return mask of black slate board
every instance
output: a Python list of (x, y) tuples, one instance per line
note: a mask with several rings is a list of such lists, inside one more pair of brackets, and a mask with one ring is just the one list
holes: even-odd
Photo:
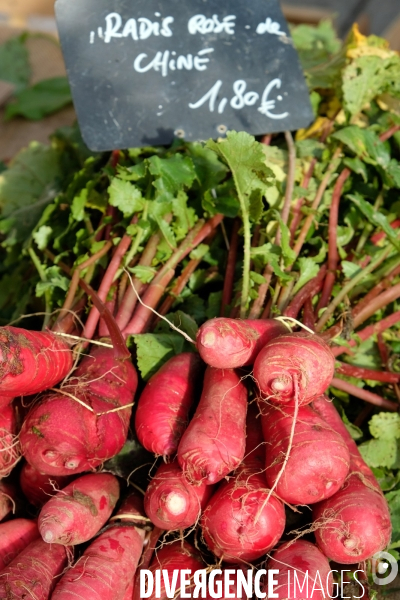
[(94, 151), (170, 143), (176, 135), (190, 141), (221, 137), (228, 130), (246, 131), (255, 135), (296, 129), (307, 126), (313, 119), (307, 88), (278, 0), (115, 0), (57, 0), (55, 7), (60, 38), (77, 115), (85, 142)]

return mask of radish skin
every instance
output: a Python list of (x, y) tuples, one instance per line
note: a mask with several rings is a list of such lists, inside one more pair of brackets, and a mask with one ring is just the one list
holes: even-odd
[(363, 561), (386, 548), (390, 541), (391, 535), (391, 521), (388, 505), (372, 472), (362, 458), (355, 443), (352, 439), (334, 406), (326, 397), (320, 397), (314, 404), (315, 409), (328, 424), (343, 436), (350, 452), (350, 472), (342, 488), (332, 497), (314, 506), (313, 519), (317, 526), (315, 533), (316, 539), (318, 545), (325, 555), (339, 563), (350, 564)]
[[(305, 598), (313, 600), (326, 600), (333, 597), (333, 578), (328, 560), (314, 544), (304, 540), (297, 540), (285, 544), (273, 553), (267, 565), (267, 569), (280, 571), (273, 576), (277, 583), (273, 590), (277, 595), (278, 600), (301, 600)], [(303, 591), (299, 590), (303, 585), (305, 580)], [(264, 589), (265, 593), (269, 591)]]
[(247, 391), (239, 376), (232, 370), (222, 370), (208, 367), (205, 374), (202, 396), (194, 416), (183, 436), (179, 445), (177, 457), (180, 466), (189, 482), (196, 483), (204, 481), (208, 484), (214, 484), (223, 479), (226, 475), (237, 467), (243, 459), (245, 450), (245, 424), (247, 408)]
[(115, 358), (112, 348), (96, 347), (89, 356), (84, 357), (74, 374), (74, 378), (58, 392), (54, 392), (45, 396), (38, 404), (34, 405), (25, 420), (20, 433), (20, 440), (23, 454), (28, 462), (39, 471), (51, 475), (70, 475), (94, 469), (121, 450), (127, 438), (133, 399), (138, 383), (137, 373), (130, 360)]
[(20, 446), (16, 436), (17, 430), (17, 426), (13, 404), (8, 404), (0, 408), (0, 478), (7, 477), (20, 459)]
[(47, 545), (41, 538), (32, 542), (6, 567), (0, 573), (0, 597), (9, 600), (30, 600), (30, 598), (37, 600), (49, 600), (58, 578), (67, 564), (67, 551), (65, 547), (57, 544)]
[(138, 522), (133, 518), (137, 515), (143, 517), (142, 502), (135, 496), (131, 496), (124, 501), (116, 515), (132, 515), (132, 520), (127, 519), (115, 524), (101, 534), (93, 541), (73, 567), (60, 580), (51, 597), (52, 600), (119, 600), (132, 599), (133, 589), (133, 578), (142, 552), (145, 534), (145, 530), (134, 526)]
[(258, 355), (254, 365), (254, 378), (262, 394), (268, 401), (280, 404), (294, 405), (296, 395), (299, 406), (309, 403), (326, 391), (334, 375), (335, 359), (329, 347), (320, 336), (306, 333), (293, 333), (280, 336), (265, 345)]
[(261, 348), (268, 342), (278, 336), (287, 332), (287, 328), (281, 323), (273, 319), (243, 320), (221, 317), (212, 319), (204, 323), (199, 329), (196, 340), (197, 348), (203, 361), (212, 367), (226, 369), (252, 365)]
[[(166, 570), (168, 574), (168, 578), (171, 585), (174, 570), (179, 572), (176, 589), (178, 590), (180, 585), (180, 570), (191, 570), (190, 579), (193, 579), (193, 573), (197, 570), (207, 568), (198, 551), (185, 540), (182, 541), (177, 541), (162, 547), (155, 555), (150, 565), (150, 569), (153, 573), (157, 570)], [(167, 598), (163, 578), (161, 578), (161, 591), (160, 598), (163, 600)], [(149, 596), (149, 600), (155, 600), (155, 589), (153, 589), (153, 594)], [(186, 586), (186, 594), (189, 590), (189, 586)], [(176, 599), (180, 598), (179, 594)]]
[(247, 418), (246, 456), (232, 480), (223, 483), (212, 497), (202, 515), (201, 524), (204, 540), (211, 551), (218, 557), (228, 562), (251, 561), (258, 559), (276, 545), (283, 533), (285, 525), (285, 511), (282, 502), (268, 492), (263, 471), (263, 466), (265, 459), (265, 446), (263, 442), (260, 420), (256, 419), (257, 409), (251, 404)]
[(53, 544), (61, 544), (67, 546), (80, 544), (89, 540), (101, 529), (111, 515), (119, 496), (119, 482), (113, 475), (106, 473), (97, 473), (82, 476), (71, 483), (60, 491), (44, 505), (39, 515), (38, 526), (41, 536), (46, 543)]
[(39, 537), (39, 533), (36, 521), (23, 518), (17, 518), (0, 524), (0, 570), (4, 569), (17, 555), (33, 541)]
[[(316, 503), (333, 495), (341, 488), (349, 472), (350, 458), (348, 449), (342, 437), (333, 429), (309, 406), (303, 406), (299, 408), (290, 453), (283, 472), (274, 488), (278, 496), (290, 504), (301, 505)], [(279, 475), (288, 452), (292, 429), (295, 409), (291, 407), (278, 408), (261, 403), (262, 415), (261, 419), (266, 447), (265, 477), (269, 487), (273, 487)]]
[(16, 491), (13, 485), (4, 482), (0, 482), (0, 521), (2, 521), (10, 512), (14, 512), (16, 506), (15, 501), (17, 497)]
[(73, 363), (72, 354), (68, 345), (58, 337), (49, 332), (43, 332), (31, 331), (10, 326), (0, 328), (0, 394), (11, 398), (20, 395), (31, 395), (45, 390), (60, 382), (70, 372)]
[(135, 428), (140, 443), (149, 451), (162, 456), (170, 456), (176, 453), (180, 439), (187, 426), (189, 413), (195, 398), (195, 388), (201, 367), (201, 362), (197, 354), (191, 353), (181, 353), (167, 361), (151, 378), (145, 387), (139, 399), (135, 420)]
[(59, 490), (68, 485), (71, 481), (71, 477), (63, 476), (49, 476), (38, 471), (28, 463), (25, 462), (21, 470), (19, 482), (21, 489), (25, 496), (32, 505), (40, 508), (48, 501), (50, 497), (55, 495)]
[(206, 505), (213, 491), (212, 487), (203, 482), (196, 486), (190, 485), (176, 461), (169, 464), (162, 464), (158, 469), (154, 477), (147, 488), (144, 500), (145, 512), (155, 526), (166, 530), (185, 529), (194, 525), (197, 521), (202, 510)]

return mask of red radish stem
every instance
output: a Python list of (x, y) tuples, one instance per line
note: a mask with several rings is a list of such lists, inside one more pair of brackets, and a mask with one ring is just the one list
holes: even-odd
[(28, 463), (26, 461), (21, 470), (19, 481), (22, 492), (31, 504), (37, 507), (41, 507), (48, 501), (50, 497), (57, 493), (61, 489), (70, 483), (71, 479), (70, 477), (62, 476), (49, 476), (38, 471)]
[[(294, 187), (296, 163), (296, 148), (291, 133), (285, 130), (284, 134), (288, 150), (288, 170), (286, 180), (286, 187), (283, 207), (281, 213), (281, 218), (284, 225), (286, 225), (288, 221), (291, 205)], [(281, 242), (281, 229), (279, 227), (278, 229), (275, 242), (279, 246)]]
[(79, 318), (78, 313), (82, 312), (85, 308), (87, 304), (87, 298), (86, 293), (84, 296), (74, 302), (71, 309), (61, 318), (56, 321), (52, 327), (53, 333), (62, 335), (63, 334), (70, 334), (79, 333), (76, 329), (76, 322), (79, 322)]
[(0, 570), (4, 569), (21, 551), (33, 541), (39, 537), (39, 533), (36, 521), (22, 518), (17, 518), (0, 524)]
[[(376, 334), (379, 334), (400, 322), (400, 310), (393, 313), (387, 317), (378, 322), (373, 324), (366, 327), (362, 330), (358, 331), (356, 334), (361, 341), (364, 341)], [(343, 353), (349, 351), (349, 348), (343, 346), (331, 348), (334, 356), (338, 356)], [(351, 348), (356, 346), (358, 343), (354, 340), (350, 340), (348, 343)]]
[[(378, 232), (371, 236), (370, 240), (374, 245), (378, 245), (380, 244), (378, 243), (384, 239), (386, 239), (387, 235), (383, 230), (382, 232)], [(395, 220), (390, 223), (390, 227), (394, 229), (400, 227), (400, 219), (396, 219), (398, 220)]]
[(359, 301), (352, 311), (353, 317), (356, 317), (362, 310), (368, 306), (370, 302), (376, 298), (380, 293), (384, 291), (391, 286), (393, 278), (400, 274), (400, 265), (398, 265), (382, 280), (369, 291), (363, 299)]
[(164, 457), (173, 455), (177, 450), (179, 442), (187, 426), (189, 413), (195, 399), (195, 388), (198, 381), (201, 369), (201, 362), (197, 354), (191, 353), (182, 353), (168, 360), (151, 378), (144, 389), (139, 399), (135, 420), (135, 428), (140, 443), (149, 451)]
[[(273, 577), (277, 579), (277, 586), (273, 586), (279, 600), (286, 600), (290, 598), (310, 598), (314, 600), (325, 600), (332, 597), (334, 589), (331, 568), (327, 559), (315, 545), (305, 540), (288, 541), (271, 555), (267, 565), (268, 570), (277, 570), (278, 574)], [(304, 581), (304, 589), (300, 589)], [(264, 592), (269, 591), (264, 587)]]
[[(105, 302), (105, 306), (107, 307), (111, 314), (115, 313), (117, 302), (117, 284), (113, 284), (110, 289), (109, 295), (110, 299)], [(109, 337), (109, 332), (107, 324), (104, 319), (100, 319), (98, 330), (99, 337)]]
[[(292, 213), (292, 219), (290, 223), (291, 244), (293, 245), (294, 239), (295, 234), (299, 225), (301, 221), (302, 215), (301, 209), (303, 205), (305, 197), (302, 197), (297, 200)], [(313, 158), (310, 163), (310, 165), (307, 172), (304, 174), (301, 186), (303, 189), (307, 189), (312, 176), (314, 172), (315, 166), (317, 163), (317, 159)]]
[(350, 451), (350, 472), (342, 489), (330, 498), (314, 506), (313, 516), (316, 527), (315, 533), (318, 545), (325, 555), (339, 563), (350, 564), (368, 559), (376, 553), (384, 549), (390, 541), (391, 531), (390, 515), (387, 503), (373, 474), (362, 458), (357, 447), (332, 403), (324, 396), (314, 402), (314, 407), (324, 420), (342, 436)]
[(383, 337), (382, 333), (381, 333), (377, 335), (377, 344), (381, 360), (382, 365), (386, 367), (388, 366), (389, 358), (389, 353), (388, 348), (383, 338)]
[(161, 298), (165, 294), (165, 289), (174, 276), (176, 267), (195, 247), (201, 243), (222, 220), (222, 215), (217, 215), (205, 223), (201, 219), (188, 234), (177, 250), (167, 261), (152, 281), (146, 291), (143, 295), (141, 303), (135, 311), (130, 321), (123, 331), (125, 335), (141, 333), (145, 331), (153, 317), (152, 309), (156, 308)]
[(58, 318), (53, 328), (55, 330), (67, 311), (71, 310), (79, 283), (80, 275), (82, 271), (98, 262), (102, 257), (106, 255), (112, 246), (112, 242), (110, 241), (105, 243), (103, 247), (84, 262), (79, 264), (74, 268), (72, 277), (66, 297)]
[(227, 307), (231, 303), (236, 265), (237, 254), (239, 235), (240, 221), (237, 217), (233, 223), (229, 248), (226, 267), (220, 312), (220, 316), (224, 318)]
[(379, 137), (380, 141), (384, 142), (388, 140), (391, 137), (398, 131), (400, 130), (400, 125), (393, 125), (391, 128), (381, 134), (380, 135)]
[(201, 512), (205, 507), (213, 491), (212, 487), (203, 482), (196, 486), (189, 484), (176, 461), (169, 464), (161, 464), (146, 491), (144, 502), (145, 512), (155, 526), (165, 530), (185, 529), (196, 524)]
[[(170, 291), (167, 297), (166, 297), (158, 311), (159, 314), (163, 316), (167, 314), (173, 305), (177, 298), (183, 291), (189, 281), (191, 276), (202, 261), (202, 257), (198, 259), (191, 259), (182, 271), (181, 275), (177, 279), (174, 286)], [(209, 245), (216, 234), (216, 229), (206, 238), (205, 243)], [(154, 325), (158, 322), (159, 318), (156, 318)]]
[(369, 302), (370, 303), (357, 312), (356, 316), (354, 318), (354, 327), (356, 328), (369, 318), (376, 312), (389, 304), (400, 297), (400, 282), (380, 294), (375, 298)]
[(266, 486), (263, 470), (265, 459), (265, 452), (260, 422), (256, 419), (258, 412), (256, 406), (251, 404), (247, 417), (246, 455), (233, 478), (228, 482), (224, 482), (212, 497), (202, 515), (201, 524), (204, 539), (211, 551), (217, 556), (228, 562), (251, 561), (258, 559), (274, 546), (282, 535), (285, 525), (285, 513), (283, 504), (275, 496), (268, 497), (269, 491)]
[(207, 364), (216, 368), (236, 368), (242, 366), (252, 365), (261, 348), (271, 340), (287, 331), (286, 327), (278, 321), (273, 319), (257, 320), (242, 320), (223, 317), (208, 320), (199, 328), (196, 339), (197, 348), (201, 357)]
[(289, 449), (295, 409), (290, 407), (280, 408), (269, 406), (262, 406), (262, 415), (261, 419), (266, 447), (266, 464), (265, 475), (268, 486), (275, 489), (278, 496), (290, 504), (299, 505), (313, 504), (331, 496), (341, 488), (349, 471), (350, 459), (347, 447), (341, 437), (309, 406), (301, 406), (298, 410), (290, 454), (286, 462), (284, 471), (279, 480), (277, 480)]
[[(261, 284), (258, 289), (258, 298), (254, 302), (249, 313), (249, 319), (255, 319), (259, 318), (263, 308), (265, 300), (273, 274), (273, 270), (271, 266), (267, 265), (263, 272), (263, 276), (265, 279), (265, 283)], [(262, 313), (262, 318), (266, 318), (269, 314), (269, 309), (267, 314)], [(229, 316), (233, 316), (232, 314)]]
[(59, 577), (66, 566), (68, 556), (66, 547), (57, 544), (49, 545), (39, 539), (32, 542), (7, 566), (0, 573), (0, 597), (9, 600), (24, 600), (30, 598), (41, 600), (49, 600), (53, 589)]
[(352, 377), (363, 379), (367, 379), (375, 381), (379, 381), (385, 383), (398, 383), (400, 380), (400, 373), (397, 373), (385, 371), (379, 371), (356, 366), (344, 363), (340, 363), (340, 366), (336, 368), (336, 372)]
[(72, 367), (72, 354), (68, 345), (53, 334), (48, 332), (30, 331), (10, 326), (0, 328), (0, 394), (12, 398), (18, 395), (32, 395), (54, 386), (68, 374)]
[[(51, 596), (52, 600), (74, 600), (78, 599), (87, 600), (125, 600), (128, 589), (130, 588), (132, 597), (133, 579), (140, 556), (142, 552), (145, 532), (143, 528), (139, 526), (143, 513), (139, 499), (132, 495), (126, 499), (113, 519), (113, 524), (93, 541), (73, 567), (62, 577)], [(116, 523), (120, 516), (123, 517)]]
[(213, 484), (221, 480), (239, 465), (243, 458), (245, 451), (245, 423), (247, 408), (247, 393), (244, 385), (237, 374), (232, 370), (222, 370), (208, 367), (205, 374), (202, 396), (194, 416), (183, 436), (178, 447), (178, 461), (188, 481), (195, 484), (204, 480), (209, 484)]
[(334, 372), (334, 357), (329, 347), (320, 336), (301, 332), (283, 335), (276, 338), (265, 345), (256, 358), (253, 371), (254, 377), (262, 395), (271, 402), (293, 405), (295, 395), (297, 394), (299, 406), (309, 403), (327, 389), (332, 379)]
[(305, 302), (303, 308), (303, 324), (310, 329), (314, 331), (315, 329), (315, 320), (314, 311), (311, 299), (311, 297), (308, 297)]
[[(336, 307), (340, 305), (341, 302), (345, 301), (348, 294), (354, 289), (356, 285), (360, 284), (366, 276), (377, 268), (387, 257), (391, 251), (391, 246), (388, 246), (383, 250), (372, 260), (342, 287), (323, 312), (316, 326), (317, 331), (321, 330), (333, 314)], [(375, 307), (375, 311), (382, 307), (379, 303), (379, 299), (382, 295), (384, 301), (380, 303), (384, 306), (391, 301), (391, 295), (386, 293), (392, 291), (388, 290), (382, 294), (371, 303)], [(359, 324), (369, 316), (363, 315), (363, 319), (357, 323)], [(399, 295), (398, 289), (394, 295)], [(361, 317), (358, 314), (358, 319)]]
[(320, 299), (317, 306), (318, 311), (321, 309), (326, 307), (330, 299), (335, 279), (335, 275), (337, 268), (339, 257), (337, 246), (337, 230), (339, 209), (339, 205), (344, 185), (351, 173), (350, 169), (345, 167), (339, 176), (334, 187), (329, 215), (328, 259), (328, 272), (326, 276)]
[[(121, 330), (125, 328), (132, 316), (132, 314), (137, 302), (137, 296), (133, 288), (134, 285), (139, 295), (145, 286), (136, 276), (133, 280), (133, 286), (128, 286), (123, 298), (120, 303), (116, 317), (116, 321)], [(156, 254), (158, 245), (160, 241), (160, 235), (156, 233), (149, 238), (138, 264), (141, 266), (150, 266)], [(126, 273), (126, 280), (128, 284), (128, 277)]]
[(91, 539), (101, 528), (111, 515), (119, 496), (119, 482), (113, 475), (105, 473), (97, 473), (83, 476), (75, 480), (60, 491), (47, 502), (42, 508), (39, 516), (38, 527), (43, 540), (49, 544), (62, 544), (67, 546), (81, 544)]
[(337, 169), (337, 161), (342, 151), (341, 147), (338, 147), (333, 154), (325, 174), (319, 186), (314, 200), (312, 204), (310, 213), (306, 218), (298, 237), (293, 249), (297, 258), (300, 253), (315, 217), (315, 213), (319, 206), (328, 185), (333, 174)]
[(331, 382), (332, 386), (349, 394), (359, 398), (372, 404), (379, 407), (387, 409), (387, 410), (396, 412), (399, 408), (398, 404), (369, 391), (358, 387), (348, 382), (338, 378), (333, 378)]
[[(105, 302), (108, 294), (114, 281), (114, 278), (129, 247), (132, 241), (131, 237), (127, 235), (124, 235), (119, 243), (117, 248), (108, 266), (97, 293), (101, 301)], [(82, 336), (89, 339), (92, 339), (100, 317), (100, 314), (97, 308), (93, 307), (88, 315)]]
[(299, 315), (300, 311), (304, 304), (307, 298), (314, 297), (320, 291), (326, 272), (327, 267), (324, 263), (321, 267), (318, 275), (302, 287), (293, 298), (290, 303), (284, 311), (283, 314), (290, 317), (295, 318)]

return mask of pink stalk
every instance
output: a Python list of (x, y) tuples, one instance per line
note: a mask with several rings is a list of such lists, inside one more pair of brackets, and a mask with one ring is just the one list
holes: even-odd
[[(375, 334), (378, 334), (386, 330), (400, 322), (400, 310), (399, 310), (378, 322), (378, 323), (373, 324), (366, 327), (362, 330), (355, 333), (362, 342), (368, 339)], [(348, 348), (343, 346), (338, 347), (333, 347), (332, 350), (334, 356), (339, 356), (339, 355), (348, 351)], [(348, 342), (350, 347), (354, 347), (358, 344), (355, 340), (351, 340)]]
[(223, 290), (220, 313), (221, 317), (225, 316), (226, 307), (231, 303), (234, 281), (234, 276), (236, 264), (238, 244), (240, 224), (240, 220), (236, 218), (233, 224), (231, 237), (225, 274)]
[(304, 285), (294, 297), (284, 312), (284, 315), (296, 319), (307, 298), (311, 298), (315, 296), (321, 289), (326, 272), (327, 268), (325, 264), (321, 266), (321, 267), (319, 272), (317, 276)]
[(355, 317), (365, 308), (369, 305), (371, 301), (375, 299), (380, 293), (384, 291), (391, 286), (392, 279), (400, 274), (400, 265), (395, 268), (382, 280), (369, 291), (363, 299), (359, 301), (352, 311), (353, 317)]
[(388, 400), (376, 394), (366, 390), (358, 387), (348, 382), (338, 378), (333, 378), (330, 385), (347, 393), (381, 408), (384, 408), (390, 411), (397, 412), (399, 407), (397, 403)]
[[(123, 330), (127, 325), (137, 304), (137, 295), (134, 290), (132, 285), (128, 283), (128, 287), (121, 302), (116, 316), (116, 320), (121, 330)], [(141, 266), (150, 266), (156, 254), (158, 245), (160, 240), (159, 234), (155, 234), (149, 239), (138, 264)], [(142, 292), (145, 285), (136, 277), (133, 280), (133, 284), (139, 295)]]
[(392, 372), (374, 370), (356, 366), (345, 363), (340, 363), (340, 366), (336, 368), (336, 372), (349, 376), (361, 379), (365, 379), (387, 383), (398, 383), (400, 380), (400, 373), (396, 373)]
[[(100, 287), (97, 293), (101, 301), (105, 302), (114, 280), (114, 278), (120, 266), (124, 256), (128, 250), (132, 240), (130, 236), (124, 235), (118, 246), (102, 280)], [(96, 307), (93, 307), (88, 316), (82, 336), (88, 339), (92, 339), (96, 329), (100, 316), (100, 314)]]
[(333, 287), (335, 280), (339, 257), (337, 246), (337, 230), (339, 210), (339, 205), (343, 187), (351, 173), (350, 169), (346, 167), (339, 176), (334, 187), (330, 209), (329, 218), (328, 260), (328, 272), (325, 279), (324, 285), (320, 299), (318, 303), (317, 310), (318, 312), (321, 308), (325, 308), (328, 303), (331, 296)]
[[(295, 206), (293, 210), (293, 216), (290, 225), (291, 243), (293, 243), (295, 234), (299, 225), (301, 221), (302, 216), (301, 209), (303, 205), (305, 197), (300, 197), (297, 201)], [(307, 189), (312, 176), (314, 172), (315, 166), (317, 162), (317, 158), (313, 158), (311, 162), (308, 170), (303, 178), (302, 184), (301, 188)]]
[(379, 310), (392, 302), (400, 297), (400, 282), (380, 294), (373, 300), (369, 304), (365, 306), (359, 311), (354, 318), (354, 327), (357, 327), (369, 318)]

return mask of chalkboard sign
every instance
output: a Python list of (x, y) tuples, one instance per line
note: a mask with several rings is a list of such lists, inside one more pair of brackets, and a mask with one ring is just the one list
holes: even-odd
[(60, 38), (77, 115), (85, 142), (94, 151), (169, 143), (177, 136), (190, 141), (221, 137), (229, 130), (246, 131), (255, 135), (296, 129), (307, 126), (313, 119), (307, 88), (286, 23), (277, 0), (57, 0), (55, 7)]

